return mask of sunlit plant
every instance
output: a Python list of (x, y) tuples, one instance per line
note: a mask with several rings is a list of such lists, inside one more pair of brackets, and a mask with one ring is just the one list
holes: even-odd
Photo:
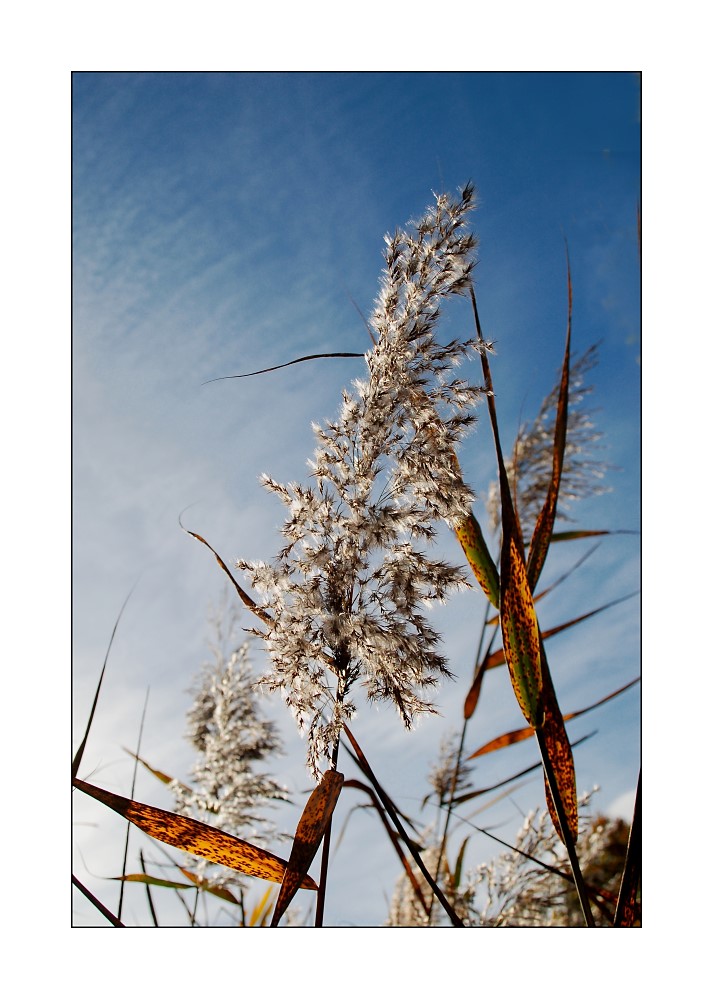
[[(584, 876), (578, 858), (579, 815), (573, 754), (563, 718), (552, 681), (536, 608), (538, 583), (552, 542), (599, 532), (555, 533), (561, 502), (597, 492), (604, 466), (591, 455), (598, 438), (584, 404), (589, 389), (583, 381), (594, 360), (593, 350), (570, 361), (572, 291), (568, 273), (569, 313), (562, 368), (556, 385), (533, 422), (520, 429), (512, 455), (506, 459), (500, 439), (490, 361), (493, 345), (483, 336), (472, 279), (476, 241), (466, 222), (475, 204), (473, 185), (467, 184), (457, 199), (440, 194), (419, 220), (387, 237), (380, 293), (367, 324), (373, 347), (365, 355), (366, 375), (343, 393), (339, 416), (314, 430), (317, 446), (310, 464), (310, 484), (280, 483), (263, 474), (262, 484), (286, 505), (282, 549), (272, 561), (238, 562), (252, 596), (201, 534), (187, 532), (212, 550), (247, 609), (259, 620), (253, 629), (269, 655), (269, 667), (258, 682), (268, 690), (280, 693), (307, 735), (307, 766), (316, 784), (295, 830), (289, 859), (278, 858), (261, 847), (257, 829), (246, 842), (231, 833), (248, 825), (252, 814), (239, 797), (253, 778), (239, 762), (253, 735), (256, 754), (274, 750), (273, 732), (260, 728), (250, 710), (249, 676), (241, 650), (204, 680), (190, 720), (201, 762), (195, 773), (200, 788), (187, 791), (176, 784), (178, 811), (172, 814), (106, 792), (77, 778), (86, 737), (74, 761), (75, 786), (104, 802), (158, 839), (234, 870), (281, 884), (271, 923), (277, 926), (300, 888), (317, 891), (315, 925), (322, 925), (328, 868), (332, 815), (345, 785), (367, 794), (398, 853), (418, 924), (435, 925), (443, 918), (458, 926), (484, 921), (461, 890), (464, 843), (452, 872), (448, 861), (449, 824), (458, 806), (485, 791), (468, 789), (466, 727), (477, 707), (485, 670), (505, 663), (526, 726), (474, 752), (471, 757), (532, 737), (540, 751), (550, 832), (538, 825), (538, 836), (556, 837), (586, 925), (596, 926), (590, 901), (602, 900)], [(381, 784), (350, 727), (356, 714), (355, 689), (362, 687), (368, 699), (391, 702), (407, 729), (418, 715), (433, 711), (437, 683), (451, 674), (440, 648), (441, 638), (425, 615), (430, 604), (476, 582), (490, 603), (493, 617), (483, 626), (472, 684), (466, 696), (462, 729), (431, 776), (445, 822), (430, 845), (406, 830), (401, 813)], [(491, 554), (473, 510), (474, 494), (462, 477), (456, 451), (485, 401), (498, 464), (498, 482), (489, 499), (499, 538), (499, 553)], [(615, 925), (636, 925), (638, 914), (639, 799), (614, 916)], [(441, 343), (437, 330), (443, 303), (456, 294), (470, 297), (476, 335)], [(473, 575), (433, 555), (438, 528), (445, 524), (455, 532)], [(346, 781), (336, 766), (343, 741), (367, 781)], [(455, 370), (467, 358), (480, 360), (482, 385), (472, 385)], [(268, 779), (249, 785), (263, 799), (281, 797), (278, 784)], [(322, 846), (319, 884), (307, 871)], [(583, 710), (590, 710), (631, 686), (634, 681)]]

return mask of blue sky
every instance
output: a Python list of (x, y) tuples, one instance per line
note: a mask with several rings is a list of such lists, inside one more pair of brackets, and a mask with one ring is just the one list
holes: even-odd
[[(117, 633), (82, 775), (127, 795), (132, 767), (121, 747), (135, 744), (146, 690), (151, 687), (142, 752), (155, 766), (183, 777), (192, 760), (184, 734), (189, 685), (207, 653), (207, 610), (221, 598), (224, 580), (209, 552), (178, 530), (179, 513), (226, 558), (271, 558), (280, 547), (281, 506), (256, 481), (264, 470), (279, 481), (304, 480), (314, 444), (309, 424), (337, 414), (341, 388), (363, 372), (360, 360), (321, 361), (245, 381), (203, 382), (322, 351), (363, 351), (370, 345), (357, 308), (368, 315), (377, 290), (384, 233), (420, 214), (436, 191), (475, 182), (480, 201), (471, 223), (480, 240), (476, 285), (485, 335), (497, 342), (493, 371), (503, 438), (509, 448), (520, 418), (532, 417), (556, 378), (566, 327), (565, 237), (573, 270), (575, 350), (601, 341), (593, 402), (608, 461), (619, 468), (606, 480), (612, 491), (573, 510), (579, 527), (639, 530), (640, 425), (639, 259), (635, 219), (640, 198), (639, 81), (632, 73), (77, 73), (73, 85), (73, 260), (74, 740), (79, 741), (116, 615), (132, 585), (136, 585)], [(417, 813), (441, 737), (456, 728), (470, 679), (482, 602), (466, 593), (435, 613), (456, 680), (440, 690), (440, 715), (407, 734), (388, 708), (361, 711), (354, 728), (383, 783), (405, 809)], [(639, 601), (630, 599), (581, 629), (553, 640), (549, 658), (564, 711), (581, 708), (639, 674)], [(352, 814), (330, 875), (326, 923), (379, 925), (399, 867), (373, 816)], [(597, 735), (575, 752), (580, 788), (601, 785), (598, 808), (627, 812), (640, 765), (637, 691), (571, 725), (572, 739), (597, 728)], [(541, 609), (544, 628), (639, 588), (638, 536), (605, 539), (567, 591)], [(121, 827), (102, 809), (75, 797), (75, 870), (109, 905), (121, 860)], [(474, 746), (522, 723), (505, 674), (493, 677), (469, 740)], [(299, 805), (310, 786), (292, 719), (279, 702), (265, 707), (280, 723), (288, 755), (275, 766)], [(485, 412), (461, 454), (465, 477), (482, 498), (494, 473), (490, 432)], [(504, 836), (518, 825), (521, 811), (542, 803), (539, 777), (482, 816)], [(536, 761), (534, 748), (517, 747), (481, 762), (472, 782), (483, 787)], [(472, 334), (466, 302), (453, 302), (445, 309), (444, 324), (451, 334)], [(586, 550), (586, 541), (554, 550), (548, 578), (554, 578)], [(156, 781), (140, 776), (136, 797), (165, 807), (171, 803)], [(468, 858), (472, 867), (493, 853), (488, 841), (472, 836)], [(148, 914), (137, 890), (126, 918), (145, 922)], [(88, 905), (76, 898), (75, 920), (98, 923)], [(336, 830), (360, 799), (344, 796)], [(444, 554), (460, 561), (458, 546), (444, 534)], [(296, 806), (281, 813), (287, 831), (300, 814)]]

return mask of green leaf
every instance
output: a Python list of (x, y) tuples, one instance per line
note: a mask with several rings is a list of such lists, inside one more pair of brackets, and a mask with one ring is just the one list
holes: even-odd
[(498, 571), (486, 544), (480, 526), (472, 511), (466, 520), (456, 526), (455, 533), (478, 582), (487, 598), (494, 607), (499, 608), (499, 578)]

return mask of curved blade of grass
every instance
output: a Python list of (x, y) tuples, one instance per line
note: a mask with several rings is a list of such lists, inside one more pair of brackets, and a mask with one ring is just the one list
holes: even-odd
[(568, 316), (566, 340), (556, 418), (552, 452), (553, 460), (552, 473), (545, 502), (536, 522), (528, 552), (527, 572), (530, 589), (534, 591), (547, 555), (553, 531), (565, 455), (568, 409), (571, 330), (572, 308), (572, 289), (569, 257), (567, 253)]
[(142, 758), (135, 753), (125, 747), (121, 747), (131, 756), (161, 782), (168, 785), (175, 782), (182, 789), (187, 792), (192, 790), (186, 785), (177, 781), (169, 775), (159, 770), (154, 768), (150, 765)]
[[(465, 759), (469, 760), (476, 758), (526, 740), (535, 735), (535, 729), (530, 726), (506, 733), (489, 741)], [(620, 688), (585, 708), (564, 715), (564, 721), (566, 722), (585, 714), (611, 700), (641, 681), (638, 677)]]
[[(481, 658), (481, 654), (488, 624), (487, 616), (488, 612), (486, 607), (484, 622), (481, 627), (475, 662), (473, 681), (464, 702), (464, 719), (463, 723), (459, 759), (465, 734), (467, 723), (474, 713), (479, 701), (484, 673)], [(493, 630), (487, 647), (486, 656), (490, 654), (497, 632)]]
[[(287, 865), (285, 861), (269, 852), (196, 820), (122, 797), (75, 778), (73, 782), (74, 786), (111, 808), (157, 840), (243, 873), (268, 881), (281, 882)], [(316, 890), (317, 884), (306, 875), (301, 887)]]
[(135, 582), (123, 603), (118, 614), (111, 634), (93, 701), (87, 725), (84, 736), (74, 757), (72, 765), (72, 778), (76, 778), (81, 763), (92, 724), (110, 652), (118, 626), (125, 608), (137, 584)]
[(621, 882), (614, 920), (614, 927), (634, 927), (640, 920), (640, 906), (637, 902), (637, 895), (641, 877), (642, 852), (641, 831), (641, 773), (640, 771), (637, 787), (634, 812), (631, 826), (624, 871)]
[(296, 364), (316, 359), (327, 358), (351, 358), (364, 357), (364, 353), (340, 352), (333, 352), (308, 355), (271, 367), (252, 372), (228, 376), (223, 376), (209, 380), (203, 383), (204, 385), (223, 380), (237, 379), (254, 376), (275, 371)]
[(203, 544), (213, 553), (220, 566), (229, 578), (244, 605), (264, 623), (271, 624), (274, 622), (270, 615), (255, 603), (249, 595), (242, 589), (221, 557), (209, 543), (200, 535), (185, 528), (181, 522), (179, 516), (179, 525), (183, 531)]
[(461, 845), (457, 859), (453, 878), (454, 888), (457, 890), (460, 885), (461, 878), (466, 846), (470, 837), (466, 837)]
[[(146, 885), (146, 894), (153, 925), (156, 927), (159, 925), (151, 893), (151, 889), (149, 885)], [(148, 874), (144, 858), (143, 850), (139, 850), (139, 859), (143, 874)]]
[(323, 775), (322, 779), (310, 796), (298, 824), (290, 856), (272, 918), (271, 925), (276, 927), (303, 881), (318, 849), (339, 797), (344, 780), (344, 775), (334, 770), (329, 770)]
[(464, 720), (469, 720), (473, 715), (479, 701), (482, 685), (483, 678), (485, 674), (485, 669), (482, 665), (476, 670), (476, 674), (466, 697), (464, 704)]
[(558, 532), (554, 532), (551, 536), (551, 542), (559, 542), (599, 536), (627, 534), (625, 535), (638, 535), (640, 532), (632, 530), (577, 530)]
[[(567, 622), (543, 632), (541, 636), (544, 641), (604, 611), (637, 595), (637, 591), (622, 597), (614, 600), (610, 602)], [(483, 669), (491, 669), (504, 664), (506, 659), (502, 648), (490, 654), (484, 662)]]
[[(206, 879), (199, 877), (189, 870), (179, 867), (179, 869), (192, 883), (196, 887), (205, 892), (232, 904), (239, 904), (238, 899), (226, 888), (213, 885)], [(268, 892), (272, 889), (268, 888)]]

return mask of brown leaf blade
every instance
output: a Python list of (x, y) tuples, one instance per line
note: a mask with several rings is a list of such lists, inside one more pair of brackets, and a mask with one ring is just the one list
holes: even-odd
[(179, 524), (184, 532), (192, 537), (207, 547), (213, 554), (221, 568), (229, 578), (238, 595), (243, 603), (248, 609), (265, 623), (269, 624), (273, 623), (270, 615), (259, 606), (242, 588), (237, 581), (224, 561), (215, 549), (200, 535), (183, 527), (179, 519)]
[(534, 591), (547, 555), (553, 532), (560, 486), (564, 464), (568, 411), (572, 299), (571, 273), (568, 258), (567, 265), (568, 299), (568, 318), (565, 351), (562, 369), (552, 452), (553, 460), (552, 473), (545, 502), (536, 522), (528, 553), (527, 571), (530, 588)]
[[(543, 671), (545, 675), (542, 700), (543, 710), (543, 723), (541, 727), (541, 736), (554, 777), (565, 814), (565, 819), (574, 844), (578, 837), (578, 809), (575, 770), (572, 751), (543, 650)], [(545, 785), (548, 808), (554, 825), (561, 840), (565, 840), (553, 798), (549, 779), (546, 773)]]
[[(286, 862), (269, 852), (196, 820), (122, 797), (75, 778), (73, 782), (74, 786), (103, 803), (156, 839), (175, 847), (235, 870), (268, 881), (281, 882), (287, 866)], [(300, 887), (316, 890), (317, 884), (306, 875)]]
[(503, 590), (501, 598), (501, 628), (504, 654), (510, 674), (512, 686), (523, 714), (530, 725), (538, 728), (542, 715), (541, 701), (543, 686), (540, 637), (536, 613), (522, 553), (514, 535), (504, 527), (504, 532), (507, 536), (503, 544)]
[(318, 849), (339, 797), (345, 776), (331, 769), (324, 774), (320, 783), (311, 794), (298, 824), (291, 852), (270, 926), (276, 926), (292, 900), (296, 892), (308, 876), (307, 871)]

